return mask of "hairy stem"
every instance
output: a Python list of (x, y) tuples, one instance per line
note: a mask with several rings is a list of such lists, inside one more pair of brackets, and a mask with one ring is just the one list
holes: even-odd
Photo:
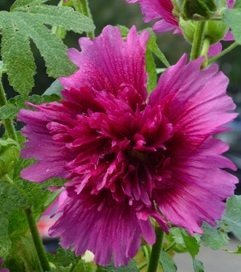
[(25, 212), (27, 219), (29, 227), (37, 253), (41, 266), (44, 272), (49, 271), (50, 271), (50, 267), (45, 250), (41, 239), (36, 225), (35, 220), (33, 216), (32, 212), (33, 211), (29, 208), (25, 210)]
[(191, 60), (193, 60), (199, 57), (201, 52), (201, 49), (203, 45), (204, 32), (206, 24), (206, 22), (201, 21), (196, 23), (196, 27), (193, 40), (191, 52), (190, 57)]
[(210, 64), (217, 61), (219, 59), (225, 55), (230, 52), (238, 46), (238, 45), (240, 45), (235, 42), (233, 43), (225, 49), (219, 54), (209, 59), (208, 62)]
[(156, 228), (156, 241), (152, 248), (150, 260), (148, 268), (148, 272), (156, 272), (158, 268), (159, 261), (160, 255), (162, 249), (162, 245), (164, 236), (164, 234), (161, 230), (160, 228)]

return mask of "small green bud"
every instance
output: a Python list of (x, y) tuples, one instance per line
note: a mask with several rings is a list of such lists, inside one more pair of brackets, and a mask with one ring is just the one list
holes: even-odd
[(205, 30), (205, 37), (209, 39), (210, 43), (212, 44), (217, 42), (223, 38), (228, 29), (227, 25), (221, 21), (208, 21)]
[(179, 0), (179, 4), (181, 1), (181, 5), (180, 8), (182, 17), (186, 20), (197, 18), (209, 19), (214, 14), (217, 9), (217, 7), (214, 0)]
[[(223, 38), (228, 29), (224, 22), (218, 21), (208, 21), (206, 24), (204, 32), (204, 37), (209, 39), (211, 45), (217, 42)], [(197, 23), (199, 23), (197, 21), (193, 21), (189, 20), (187, 21), (181, 18), (180, 17), (179, 23), (182, 30), (182, 32), (186, 40), (190, 43), (192, 43)]]
[(180, 28), (181, 26), (182, 32), (183, 34), (185, 39), (190, 43), (194, 42), (193, 41), (194, 33), (195, 33), (196, 23), (195, 21), (190, 21), (192, 20), (187, 21), (180, 17), (179, 22)]

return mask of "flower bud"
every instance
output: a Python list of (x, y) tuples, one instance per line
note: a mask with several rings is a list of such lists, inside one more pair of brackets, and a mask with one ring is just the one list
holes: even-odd
[(207, 19), (208, 19), (213, 15), (217, 8), (214, 0), (180, 0), (178, 1), (179, 3), (182, 17), (186, 20), (192, 19), (196, 17)]
[[(223, 38), (227, 30), (228, 30), (226, 25), (223, 22), (219, 21), (208, 21), (205, 27), (204, 34), (205, 38), (208, 38), (210, 42), (210, 44), (213, 44), (217, 42)], [(196, 27), (197, 22), (195, 21), (190, 21), (192, 20), (187, 21), (181, 18), (180, 17), (179, 23), (182, 30), (182, 32), (186, 40), (191, 43), (193, 42), (193, 39)]]
[(212, 44), (217, 42), (223, 38), (228, 29), (227, 25), (221, 21), (208, 21), (205, 30), (205, 37), (209, 39), (210, 43)]
[(194, 21), (189, 20), (189, 21), (184, 20), (181, 16), (179, 20), (179, 25), (182, 31), (184, 38), (190, 43), (192, 43), (195, 31), (196, 26), (196, 22)]

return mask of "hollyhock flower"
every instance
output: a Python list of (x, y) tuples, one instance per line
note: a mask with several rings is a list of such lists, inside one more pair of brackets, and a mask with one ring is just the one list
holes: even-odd
[(22, 177), (30, 181), (41, 182), (53, 177), (66, 178), (64, 201), (59, 202), (57, 211), (58, 219), (51, 229), (51, 235), (59, 237), (63, 247), (74, 249), (77, 255), (81, 255), (87, 250), (93, 252), (97, 263), (103, 265), (113, 262), (115, 266), (125, 265), (137, 253), (142, 237), (148, 244), (154, 244), (155, 234), (151, 221), (151, 217), (166, 232), (171, 225), (182, 227), (192, 234), (202, 232), (201, 226), (204, 221), (214, 225), (223, 213), (225, 199), (233, 194), (237, 178), (223, 170), (226, 168), (235, 169), (233, 163), (222, 155), (228, 149), (227, 145), (213, 136), (225, 129), (225, 124), (235, 118), (233, 101), (226, 93), (228, 80), (224, 74), (218, 71), (218, 66), (213, 65), (205, 70), (200, 70), (202, 58), (188, 63), (186, 55), (163, 73), (156, 88), (149, 97), (146, 90), (147, 78), (145, 67), (145, 52), (148, 35), (145, 31), (139, 35), (134, 27), (129, 31), (127, 38), (123, 40), (118, 28), (109, 26), (103, 30), (101, 35), (93, 40), (86, 38), (80, 38), (81, 52), (70, 48), (69, 57), (80, 68), (72, 75), (60, 79), (64, 89), (61, 101), (37, 105), (29, 104), (32, 109), (22, 109), (19, 115), (19, 120), (25, 123), (23, 134), (28, 138), (22, 153), (22, 157), (36, 159), (36, 163), (23, 170)]

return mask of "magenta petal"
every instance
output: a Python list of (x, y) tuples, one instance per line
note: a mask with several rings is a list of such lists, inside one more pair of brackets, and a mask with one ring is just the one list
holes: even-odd
[[(200, 71), (201, 59), (186, 64), (186, 57), (184, 56), (176, 65), (167, 69), (160, 78), (156, 90), (151, 94), (149, 103), (152, 107), (160, 102), (163, 106), (167, 116), (178, 130), (181, 129), (183, 133), (193, 141), (193, 144), (198, 144), (204, 140), (207, 136), (220, 130), (220, 127), (224, 125), (236, 117), (236, 114), (230, 113), (236, 108), (231, 98), (226, 95), (226, 90), (228, 82), (228, 78), (222, 73), (218, 72), (216, 64), (205, 70)], [(216, 92), (210, 92), (215, 88)]]
[(50, 178), (55, 177), (63, 177), (64, 175), (63, 170), (63, 166), (62, 164), (57, 162), (49, 164), (48, 162), (39, 162), (37, 163), (32, 165), (22, 170), (21, 175), (22, 178), (30, 181), (37, 182), (42, 182)]
[(108, 198), (102, 200), (98, 198), (85, 194), (86, 195), (81, 197), (77, 196), (69, 198), (61, 209), (64, 212), (51, 229), (51, 235), (56, 236), (60, 236), (62, 246), (69, 248), (74, 248), (77, 255), (82, 255), (87, 249), (93, 252), (95, 256), (95, 261), (101, 265), (108, 265), (113, 261), (115, 266), (119, 266), (127, 264), (129, 260), (135, 256), (140, 245), (142, 232), (144, 229), (145, 234), (152, 243), (155, 239), (155, 234), (150, 223), (138, 220), (133, 209), (124, 203), (116, 204), (112, 205), (110, 202), (108, 205)]
[(80, 40), (81, 53), (74, 49), (69, 49), (69, 56), (74, 63), (79, 66), (79, 70), (73, 75), (61, 78), (61, 82), (65, 89), (78, 88), (88, 86), (100, 91), (105, 90), (112, 92), (118, 91), (122, 85), (129, 85), (139, 91), (144, 100), (147, 94), (146, 91), (146, 78), (147, 76), (144, 68), (145, 58), (145, 46), (148, 39), (148, 32), (144, 32), (139, 36), (135, 27), (132, 27), (127, 37), (126, 42), (122, 40), (121, 34), (118, 28), (108, 26), (104, 28), (102, 33), (99, 38), (92, 41), (82, 37)]
[(220, 54), (222, 50), (222, 46), (221, 42), (217, 42), (219, 43), (216, 43), (210, 46), (208, 53), (209, 57), (211, 57), (219, 54), (219, 52)]
[(153, 28), (155, 31), (160, 32), (174, 31), (174, 33), (179, 33), (180, 31), (178, 23), (178, 19), (173, 15), (173, 8), (174, 8), (171, 0), (127, 0), (127, 2), (132, 3), (139, 3), (141, 7), (145, 22), (148, 22), (156, 19), (158, 20), (155, 24)]
[(224, 201), (228, 196), (232, 195), (235, 188), (235, 184), (238, 183), (238, 179), (230, 174), (218, 168), (233, 168), (233, 164), (229, 160), (217, 154), (222, 154), (225, 149), (225, 145), (218, 140), (214, 139), (210, 139), (202, 145), (199, 150), (195, 152), (190, 156), (183, 158), (177, 157), (173, 160), (172, 169), (173, 174), (172, 177), (175, 181), (176, 187), (174, 191), (166, 191), (162, 194), (161, 192), (157, 193), (156, 200), (164, 216), (171, 222), (178, 226), (186, 229), (191, 233), (202, 233), (201, 226), (203, 221), (213, 225), (221, 218), (224, 210)]

